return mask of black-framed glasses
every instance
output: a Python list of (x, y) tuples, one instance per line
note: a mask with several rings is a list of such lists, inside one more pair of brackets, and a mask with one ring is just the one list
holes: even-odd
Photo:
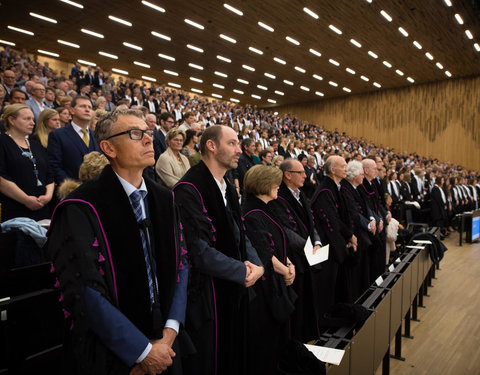
[(117, 133), (106, 138), (106, 140), (116, 137), (121, 135), (128, 134), (131, 140), (142, 140), (144, 135), (145, 134), (149, 136), (151, 138), (153, 138), (154, 130), (150, 129), (129, 129), (129, 130), (118, 133)]
[(295, 171), (291, 170), (286, 172), (295, 173), (302, 174), (306, 174), (306, 172), (304, 171)]

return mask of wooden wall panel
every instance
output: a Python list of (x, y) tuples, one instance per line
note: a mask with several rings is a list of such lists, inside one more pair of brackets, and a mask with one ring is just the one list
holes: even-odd
[(417, 152), (421, 155), (432, 156), (444, 161), (448, 161), (473, 169), (480, 170), (480, 77), (464, 79), (456, 79), (392, 90), (386, 90), (368, 94), (351, 96), (296, 105), (277, 107), (279, 113), (295, 114), (301, 119), (307, 120), (331, 130), (337, 129), (355, 137), (363, 137), (379, 145), (390, 146), (399, 151)]

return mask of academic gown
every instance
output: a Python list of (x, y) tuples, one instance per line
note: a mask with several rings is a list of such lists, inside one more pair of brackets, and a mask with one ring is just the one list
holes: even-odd
[(280, 224), (273, 219), (266, 203), (252, 195), (247, 195), (242, 207), (242, 211), (247, 235), (258, 254), (264, 266), (265, 271), (263, 277), (252, 287), (256, 295), (255, 299), (250, 302), (249, 309), (250, 322), (248, 343), (250, 368), (248, 374), (273, 374), (277, 372), (280, 357), (288, 336), (289, 315), (294, 311), (295, 294), (290, 290), (291, 286), (287, 287), (282, 275), (277, 274), (273, 268), (272, 257), (274, 256), (283, 264), (287, 265), (287, 246), (285, 234)]
[[(145, 180), (148, 192), (147, 198), (152, 228), (150, 232), (152, 254), (155, 260), (160, 309), (152, 312), (145, 259), (138, 224), (125, 191), (111, 167), (107, 165), (98, 178), (84, 183), (56, 207), (48, 234), (47, 250), (54, 267), (61, 290), (67, 329), (64, 345), (64, 374), (129, 374), (129, 367), (104, 345), (102, 341), (92, 330), (86, 312), (86, 287), (97, 292), (117, 309), (149, 339), (159, 339), (170, 310), (180, 271), (186, 263), (186, 252), (183, 247), (179, 218), (173, 204), (171, 193), (149, 180)], [(175, 372), (181, 369), (175, 365)], [(179, 356), (178, 348), (173, 346)]]
[(267, 206), (273, 215), (273, 219), (281, 224), (287, 237), (288, 247), (287, 256), (296, 266), (296, 276), (293, 287), (298, 297), (291, 320), (291, 334), (293, 339), (305, 342), (319, 337), (318, 320), (322, 311), (322, 302), (319, 297), (321, 288), (320, 279), (321, 264), (310, 267), (305, 257), (304, 248), (307, 239), (309, 236), (313, 246), (316, 241), (321, 242), (320, 237), (314, 227), (310, 204), (303, 192), (300, 191), (300, 205), (283, 181), (278, 192), (278, 198), (269, 202)]
[(359, 297), (369, 288), (372, 283), (370, 279), (370, 270), (369, 251), (372, 245), (368, 228), (370, 221), (370, 217), (373, 216), (364, 199), (351, 183), (344, 179), (341, 182), (341, 193), (343, 196), (354, 226), (354, 233), (357, 238), (357, 249), (356, 256), (358, 259), (358, 264), (353, 270), (353, 278), (354, 280), (352, 293), (355, 301)]
[[(446, 227), (448, 220), (447, 211), (445, 207), (447, 206), (448, 202), (443, 202), (442, 195), (439, 187), (436, 184), (431, 191), (431, 215), (432, 225), (442, 227)], [(446, 200), (446, 195), (445, 198)]]
[(185, 374), (244, 374), (247, 370), (246, 355), (248, 292), (243, 285), (246, 277), (246, 269), (243, 262), (247, 260), (257, 265), (262, 264), (244, 231), (240, 208), (234, 187), (225, 180), (227, 184), (226, 196), (229, 207), (225, 206), (223, 198), (215, 180), (204, 162), (200, 162), (188, 170), (173, 189), (176, 203), (180, 208), (191, 264), (186, 323), (186, 328), (198, 352), (186, 364)]

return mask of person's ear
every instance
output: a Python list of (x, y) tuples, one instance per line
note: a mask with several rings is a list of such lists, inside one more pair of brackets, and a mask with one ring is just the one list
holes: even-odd
[(113, 143), (107, 140), (102, 140), (99, 145), (104, 154), (109, 158), (112, 159), (116, 157), (116, 152), (115, 147)]

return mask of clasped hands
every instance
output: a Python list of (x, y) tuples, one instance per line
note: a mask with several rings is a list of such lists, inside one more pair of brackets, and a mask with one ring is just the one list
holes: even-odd
[(249, 261), (245, 261), (244, 263), (246, 267), (246, 276), (244, 285), (245, 287), (249, 287), (255, 284), (256, 281), (262, 276), (264, 272), (264, 268), (260, 266), (258, 266), (254, 264)]

